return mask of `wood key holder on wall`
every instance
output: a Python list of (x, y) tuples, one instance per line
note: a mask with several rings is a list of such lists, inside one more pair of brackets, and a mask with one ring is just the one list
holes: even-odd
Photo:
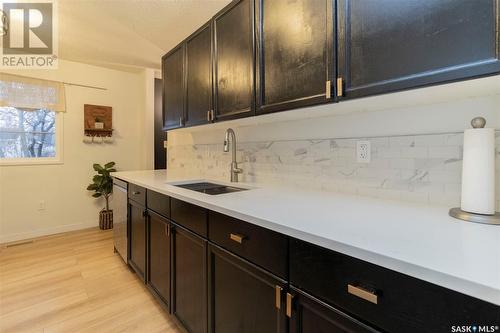
[(91, 140), (83, 140), (86, 141), (94, 142), (94, 138), (102, 138), (102, 141), (105, 142), (104, 138), (111, 138), (113, 133), (112, 122), (112, 107), (107, 106), (84, 104), (84, 133), (85, 137), (91, 137)]

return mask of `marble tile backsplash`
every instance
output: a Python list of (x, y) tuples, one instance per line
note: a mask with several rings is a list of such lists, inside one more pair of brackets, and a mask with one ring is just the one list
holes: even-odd
[[(311, 189), (341, 192), (366, 196), (452, 206), (460, 206), (463, 133), (456, 134), (445, 134), (364, 138), (339, 138), (238, 143), (237, 159), (243, 171), (240, 180), (246, 182), (282, 184)], [(168, 171), (175, 176), (221, 180), (229, 180), (230, 153), (224, 153), (222, 144), (171, 145), (168, 151)], [(356, 144), (357, 140), (370, 140), (372, 149), (371, 164), (356, 163)], [(500, 131), (496, 131), (496, 170), (497, 208), (500, 212)]]

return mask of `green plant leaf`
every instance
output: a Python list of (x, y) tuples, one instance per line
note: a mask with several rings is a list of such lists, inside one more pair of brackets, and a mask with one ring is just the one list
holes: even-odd
[(87, 185), (87, 190), (96, 192), (91, 195), (95, 198), (103, 197), (108, 198), (112, 192), (113, 188), (113, 179), (109, 173), (117, 170), (112, 167), (115, 165), (115, 162), (109, 162), (105, 164), (104, 168), (98, 164), (93, 164), (93, 168), (97, 173), (92, 177), (93, 184)]
[(93, 190), (97, 190), (98, 188), (97, 184), (93, 183), (93, 184), (88, 185), (87, 190), (91, 191)]
[(102, 166), (98, 164), (93, 164), (93, 168), (94, 170), (99, 172), (100, 171), (104, 170)]

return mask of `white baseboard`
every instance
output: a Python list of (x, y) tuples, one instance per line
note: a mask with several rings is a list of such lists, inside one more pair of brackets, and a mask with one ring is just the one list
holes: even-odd
[(18, 241), (50, 235), (71, 231), (89, 228), (99, 226), (98, 221), (88, 221), (86, 222), (59, 226), (37, 230), (27, 231), (29, 232), (15, 233), (3, 235), (0, 235), (0, 244), (8, 243)]

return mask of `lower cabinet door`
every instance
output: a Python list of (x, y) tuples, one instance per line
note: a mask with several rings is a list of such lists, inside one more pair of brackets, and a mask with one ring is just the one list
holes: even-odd
[(153, 212), (149, 211), (149, 263), (148, 267), (149, 271), (148, 278), (148, 286), (152, 289), (154, 293), (166, 307), (169, 311), (170, 307), (170, 290), (171, 254), (171, 242), (170, 231), (171, 226), (169, 220)]
[(146, 229), (147, 225), (146, 220), (146, 211), (144, 207), (133, 201), (129, 201), (130, 231), (129, 236), (129, 263), (130, 265), (142, 279), (145, 279), (146, 267)]
[(287, 331), (287, 324), (284, 299), (286, 285), (284, 281), (232, 254), (213, 245), (209, 245), (209, 275), (208, 279), (209, 291), (209, 333), (283, 333)]
[(173, 273), (174, 278), (173, 285), (173, 291), (172, 312), (190, 333), (204, 333), (207, 329), (207, 285), (206, 281), (207, 267), (207, 244), (206, 240), (187, 230), (176, 225), (172, 227), (173, 255)]
[(292, 295), (293, 304), (292, 309), (292, 314), (290, 318), (290, 333), (355, 333), (378, 332), (371, 328), (342, 312), (292, 287), (289, 295)]

